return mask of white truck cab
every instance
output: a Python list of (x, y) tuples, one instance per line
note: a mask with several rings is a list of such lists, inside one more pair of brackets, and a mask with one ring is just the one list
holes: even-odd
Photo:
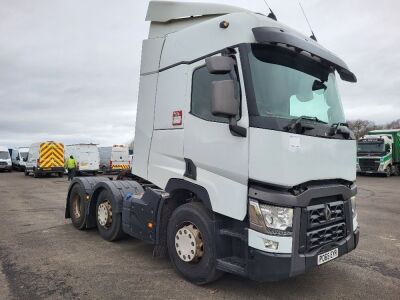
[(0, 171), (6, 171), (10, 172), (12, 169), (12, 163), (10, 153), (8, 148), (3, 146), (0, 146)]
[[(347, 127), (336, 83), (338, 74), (342, 80), (356, 82), (356, 77), (342, 60), (310, 38), (266, 16), (240, 8), (218, 4), (151, 1), (146, 20), (151, 22), (149, 38), (143, 42), (140, 83), (135, 136), (135, 153), (132, 166), (133, 181), (111, 181), (107, 179), (75, 180), (71, 184), (67, 199), (66, 215), (78, 229), (96, 226), (103, 238), (110, 241), (119, 238), (123, 232), (154, 244), (156, 257), (168, 253), (177, 272), (192, 283), (203, 284), (213, 281), (225, 271), (261, 281), (282, 279), (295, 276), (353, 250), (357, 246), (359, 233), (355, 207), (356, 181), (356, 143), (354, 135)], [(87, 196), (91, 201), (82, 201)]]

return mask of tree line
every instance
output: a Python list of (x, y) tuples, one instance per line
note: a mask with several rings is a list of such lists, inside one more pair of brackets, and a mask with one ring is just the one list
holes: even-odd
[(395, 120), (389, 123), (381, 125), (377, 125), (375, 122), (367, 120), (363, 120), (359, 119), (358, 120), (348, 121), (349, 128), (353, 131), (357, 139), (361, 138), (362, 137), (372, 130), (387, 129), (400, 129), (400, 119)]

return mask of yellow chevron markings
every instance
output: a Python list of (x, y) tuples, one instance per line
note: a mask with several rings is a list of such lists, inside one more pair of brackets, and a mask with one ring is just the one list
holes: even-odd
[(45, 143), (42, 143), (40, 147), (40, 168), (65, 167), (64, 166), (64, 145), (60, 143), (49, 142)]

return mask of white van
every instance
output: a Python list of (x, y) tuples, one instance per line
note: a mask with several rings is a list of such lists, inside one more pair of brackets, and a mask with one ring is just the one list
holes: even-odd
[(129, 150), (128, 146), (120, 145), (114, 145), (111, 147), (99, 147), (100, 159), (100, 168), (103, 173), (112, 173), (116, 172), (117, 173), (123, 170), (130, 169)]
[(6, 147), (0, 146), (0, 171), (4, 171), (5, 170), (10, 172), (12, 169), (12, 163), (9, 151), (10, 150)]
[(20, 171), (24, 171), (26, 167), (26, 163), (29, 151), (29, 148), (27, 147), (21, 147), (17, 149), (12, 149), (11, 160), (12, 158), (12, 165), (13, 169)]
[(56, 174), (60, 177), (62, 177), (64, 173), (64, 144), (52, 141), (45, 142), (35, 143), (30, 146), (25, 170), (25, 175), (27, 176), (33, 172), (34, 178), (49, 174)]
[(65, 149), (65, 161), (67, 161), (71, 154), (74, 157), (77, 163), (77, 170), (76, 170), (78, 174), (91, 174), (95, 175), (99, 172), (100, 162), (99, 150), (96, 144), (85, 144), (81, 144), (67, 145)]

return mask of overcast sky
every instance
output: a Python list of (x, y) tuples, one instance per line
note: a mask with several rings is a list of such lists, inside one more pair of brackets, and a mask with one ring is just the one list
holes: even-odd
[[(93, 142), (105, 145), (128, 142), (134, 135), (140, 60), (141, 41), (147, 36), (149, 24), (144, 21), (148, 0), (121, 0), (117, 1), (101, 0), (0, 0), (0, 145), (20, 146), (43, 140), (57, 140), (66, 143)], [(358, 84), (340, 83), (341, 91), (347, 119), (361, 118), (370, 119), (378, 123), (384, 123), (400, 117), (400, 23), (399, 19), (400, 1), (394, 0), (375, 1), (371, 0), (302, 0), (303, 5), (319, 42), (345, 60), (358, 78)], [(296, 0), (268, 0), (279, 20), (307, 34), (309, 30)], [(211, 1), (241, 6), (254, 11), (267, 12), (263, 0), (215, 0)]]

